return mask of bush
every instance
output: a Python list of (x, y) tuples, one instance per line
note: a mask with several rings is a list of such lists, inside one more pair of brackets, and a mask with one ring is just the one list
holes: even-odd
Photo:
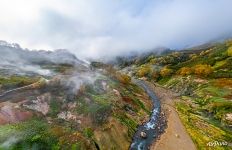
[(195, 74), (201, 76), (207, 76), (213, 72), (213, 70), (211, 66), (206, 64), (200, 64), (193, 67), (193, 69)]
[(125, 74), (119, 73), (116, 74), (117, 81), (118, 79), (121, 83), (125, 84), (129, 84), (131, 81), (131, 77)]
[(227, 51), (228, 56), (232, 57), (232, 46), (230, 46)]
[(166, 77), (171, 75), (173, 71), (171, 71), (173, 70), (166, 67), (165, 66), (162, 70), (161, 68), (160, 74), (162, 77)]
[(147, 76), (151, 71), (151, 66), (149, 65), (144, 65), (146, 66), (141, 66), (137, 73), (137, 76), (142, 77)]
[(157, 80), (159, 79), (160, 75), (161, 74), (157, 71), (153, 71), (152, 75), (152, 79)]
[(177, 73), (183, 76), (188, 75), (190, 75), (192, 73), (192, 69), (189, 67), (183, 67), (180, 69), (179, 70)]

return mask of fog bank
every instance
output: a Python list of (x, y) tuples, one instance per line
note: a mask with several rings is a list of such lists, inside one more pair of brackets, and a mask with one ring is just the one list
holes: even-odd
[(1, 39), (11, 42), (16, 42), (25, 47), (36, 49), (55, 49), (62, 48), (71, 50), (78, 58), (109, 58), (113, 56), (126, 54), (132, 51), (141, 52), (162, 46), (174, 49), (188, 47), (223, 38), (231, 37), (232, 33), (232, 1), (230, 0), (144, 0), (118, 0), (114, 1), (102, 0), (91, 1), (81, 0), (58, 1), (54, 0), (44, 1), (46, 0), (7, 0), (9, 1), (0, 0), (0, 31)]

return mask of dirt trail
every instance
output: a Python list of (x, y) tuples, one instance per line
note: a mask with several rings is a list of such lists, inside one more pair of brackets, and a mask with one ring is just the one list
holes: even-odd
[(164, 134), (161, 135), (160, 139), (153, 144), (151, 148), (153, 150), (196, 150), (196, 148), (191, 138), (187, 132), (180, 119), (177, 112), (176, 111), (174, 106), (174, 102), (177, 101), (177, 94), (174, 93), (161, 87), (152, 85), (151, 83), (148, 83), (153, 89), (155, 93), (160, 99), (161, 104), (162, 106), (161, 107), (166, 114), (167, 116), (167, 129), (166, 129)]

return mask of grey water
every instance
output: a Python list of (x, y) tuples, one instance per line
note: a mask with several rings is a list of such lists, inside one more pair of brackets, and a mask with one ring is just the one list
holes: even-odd
[[(134, 136), (133, 135), (133, 140), (131, 146), (130, 145), (130, 150), (145, 150), (149, 149), (149, 147), (153, 142), (156, 137), (157, 139), (158, 134), (157, 130), (159, 115), (160, 117), (161, 107), (160, 102), (158, 98), (153, 91), (145, 82), (140, 80), (136, 80), (136, 84), (145, 90), (145, 91), (153, 102), (153, 108), (152, 113), (150, 117), (150, 120), (144, 124), (138, 127), (138, 128)], [(145, 132), (146, 134), (146, 138), (141, 137), (140, 134), (141, 132)]]

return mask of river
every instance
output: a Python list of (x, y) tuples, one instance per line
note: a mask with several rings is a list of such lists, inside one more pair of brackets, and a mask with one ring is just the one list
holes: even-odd
[[(145, 82), (146, 81), (139, 80), (135, 80), (135, 83), (142, 88), (143, 88), (153, 102), (153, 108), (151, 116), (149, 121), (138, 127), (138, 128), (134, 136), (133, 135), (133, 140), (131, 146), (130, 145), (130, 150), (148, 150), (150, 145), (151, 145), (158, 136), (160, 133), (160, 131), (164, 130), (165, 127), (163, 126), (159, 123), (161, 119), (160, 117), (161, 113), (161, 107), (160, 102), (158, 98), (153, 91)], [(143, 132), (145, 133), (145, 137), (141, 137), (141, 132)]]

